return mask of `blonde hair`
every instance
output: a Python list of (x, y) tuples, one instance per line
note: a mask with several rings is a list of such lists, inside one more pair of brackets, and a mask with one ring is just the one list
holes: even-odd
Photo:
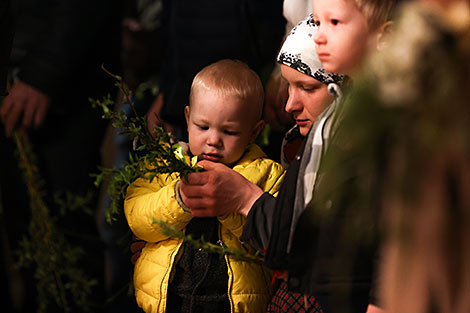
[(202, 69), (194, 78), (191, 86), (190, 97), (190, 103), (192, 103), (195, 91), (201, 87), (207, 90), (216, 92), (222, 96), (233, 96), (243, 100), (250, 101), (250, 105), (254, 108), (259, 108), (259, 118), (261, 118), (264, 101), (264, 90), (259, 76), (243, 62), (238, 60), (224, 59), (211, 64)]
[(369, 26), (371, 30), (374, 30), (388, 21), (391, 21), (395, 8), (397, 4), (400, 0), (354, 0), (355, 3), (359, 10), (363, 13), (367, 20)]

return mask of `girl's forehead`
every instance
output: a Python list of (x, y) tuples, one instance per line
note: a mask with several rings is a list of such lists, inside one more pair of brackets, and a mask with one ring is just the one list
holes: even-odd
[(313, 0), (313, 8), (314, 6), (313, 14), (315, 17), (316, 13), (315, 6), (317, 10), (320, 9), (320, 8), (329, 12), (334, 12), (335, 10), (347, 8), (352, 6), (357, 7), (361, 6), (363, 1), (357, 0)]

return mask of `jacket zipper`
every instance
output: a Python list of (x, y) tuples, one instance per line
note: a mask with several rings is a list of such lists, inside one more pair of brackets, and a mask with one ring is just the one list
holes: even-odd
[[(231, 287), (233, 283), (233, 271), (230, 265), (228, 255), (224, 255), (224, 258), (226, 262), (229, 273), (228, 272), (229, 279), (227, 289), (227, 295), (229, 300), (231, 313), (234, 313), (234, 307), (233, 300), (231, 296)], [(223, 246), (222, 235), (221, 227), (220, 222), (218, 226), (219, 239), (217, 242), (218, 245)]]
[[(160, 285), (161, 287), (160, 291), (161, 297), (159, 304), (159, 308), (163, 306), (162, 301), (164, 288), (166, 290), (165, 297), (165, 305), (162, 312), (166, 312), (166, 305), (168, 302), (168, 289), (170, 282), (171, 271), (172, 271), (175, 264), (176, 255), (177, 255), (183, 243), (183, 240), (179, 240), (177, 246), (171, 255), (170, 260), (170, 265), (164, 276), (164, 281), (167, 276), (167, 284), (163, 284), (163, 280)], [(157, 310), (158, 313), (161, 310)]]

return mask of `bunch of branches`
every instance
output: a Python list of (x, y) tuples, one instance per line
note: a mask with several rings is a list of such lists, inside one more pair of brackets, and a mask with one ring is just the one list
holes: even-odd
[(204, 240), (204, 238), (198, 239), (193, 238), (190, 234), (187, 235), (179, 230), (175, 227), (165, 222), (158, 220), (153, 220), (153, 222), (159, 225), (161, 229), (159, 230), (165, 235), (175, 238), (181, 239), (184, 241), (189, 242), (197, 249), (201, 249), (211, 253), (218, 254), (221, 258), (225, 255), (229, 255), (234, 257), (235, 259), (251, 263), (263, 264), (263, 259), (259, 252), (253, 255), (252, 255), (240, 250), (233, 250), (227, 246), (221, 241), (216, 244), (211, 243)]
[(180, 177), (185, 177), (190, 173), (200, 171), (202, 168), (196, 164), (197, 158), (190, 159), (183, 151), (182, 147), (171, 133), (165, 131), (163, 127), (155, 127), (152, 132), (148, 131), (147, 118), (138, 114), (131, 98), (131, 92), (123, 82), (120, 76), (112, 74), (103, 68), (107, 73), (116, 79), (116, 85), (124, 96), (123, 105), (127, 104), (132, 108), (133, 116), (129, 118), (123, 110), (117, 112), (113, 111), (114, 102), (109, 95), (101, 100), (89, 99), (93, 107), (100, 107), (103, 112), (102, 118), (111, 120), (113, 127), (120, 130), (118, 134), (128, 136), (132, 142), (134, 153), (129, 153), (129, 161), (124, 161), (121, 167), (108, 168), (100, 167), (101, 173), (93, 175), (95, 179), (95, 186), (99, 186), (104, 180), (109, 182), (107, 191), (112, 203), (106, 212), (108, 222), (115, 220), (115, 216), (122, 211), (121, 204), (125, 197), (126, 189), (138, 178), (144, 178), (151, 181), (158, 175), (166, 173), (179, 173)]
[[(83, 252), (80, 248), (72, 246), (67, 240), (62, 232), (58, 231), (55, 217), (50, 214), (50, 210), (45, 201), (46, 193), (35, 162), (35, 157), (26, 134), (16, 131), (14, 137), (19, 154), (19, 165), (22, 170), (30, 198), (31, 220), (29, 227), (29, 235), (24, 237), (20, 244), (19, 259), (19, 265), (27, 267), (34, 265), (35, 269), (36, 288), (38, 293), (38, 312), (47, 312), (51, 306), (56, 306), (65, 312), (71, 312), (71, 307), (80, 307), (83, 312), (90, 312), (90, 303), (87, 299), (91, 293), (93, 286), (97, 284), (96, 280), (88, 278), (78, 264), (79, 259)], [(69, 197), (64, 200), (63, 204), (74, 202), (80, 206), (85, 205), (86, 199), (76, 200)]]

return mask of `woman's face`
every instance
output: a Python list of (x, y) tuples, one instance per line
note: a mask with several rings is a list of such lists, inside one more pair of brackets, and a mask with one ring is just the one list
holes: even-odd
[(300, 133), (304, 136), (307, 134), (316, 119), (333, 101), (333, 97), (328, 93), (327, 86), (321, 82), (288, 66), (281, 64), (281, 69), (282, 75), (287, 81), (289, 85), (289, 96), (285, 108), (286, 111), (292, 114), (295, 121), (300, 129)]

